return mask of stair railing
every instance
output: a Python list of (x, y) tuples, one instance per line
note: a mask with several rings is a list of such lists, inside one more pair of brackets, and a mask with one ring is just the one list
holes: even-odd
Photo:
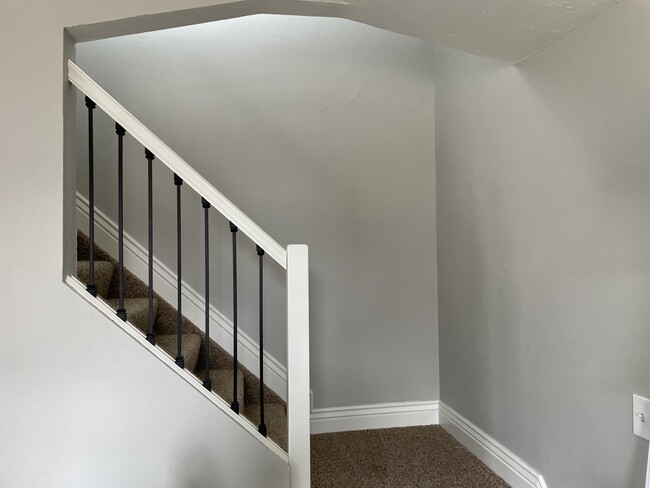
[(124, 307), (123, 140), (127, 133), (143, 145), (148, 167), (147, 195), (148, 205), (148, 246), (149, 310), (146, 339), (154, 346), (155, 338), (153, 311), (153, 161), (158, 160), (173, 172), (177, 201), (177, 256), (178, 280), (177, 355), (174, 362), (182, 369), (185, 365), (181, 350), (182, 343), (181, 280), (181, 188), (184, 182), (201, 196), (204, 211), (205, 261), (205, 373), (202, 386), (211, 391), (209, 347), (209, 252), (208, 215), (211, 207), (228, 219), (232, 236), (233, 276), (233, 359), (233, 401), (230, 407), (238, 415), (241, 406), (237, 403), (237, 348), (238, 344), (237, 301), (237, 246), (236, 233), (240, 230), (254, 242), (259, 260), (259, 341), (260, 417), (258, 433), (266, 438), (267, 430), (264, 415), (264, 280), (264, 258), (266, 254), (286, 270), (287, 282), (287, 386), (288, 454), (292, 488), (310, 488), (310, 470), (309, 331), (309, 283), (308, 250), (307, 245), (290, 245), (285, 249), (273, 239), (204, 178), (70, 60), (68, 64), (68, 80), (84, 94), (88, 111), (89, 173), (89, 217), (90, 262), (88, 292), (93, 296), (97, 295), (94, 279), (94, 155), (93, 111), (98, 107), (114, 120), (118, 141), (118, 285), (119, 302), (117, 316), (126, 322), (128, 312)]

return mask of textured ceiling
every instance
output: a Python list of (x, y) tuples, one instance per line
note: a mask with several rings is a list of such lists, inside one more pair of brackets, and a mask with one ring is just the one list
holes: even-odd
[[(517, 62), (525, 58), (604, 11), (619, 0), (374, 0), (334, 0), (330, 3), (320, 3), (324, 14), (341, 16), (398, 32), (434, 41), (444, 45), (510, 62)], [(329, 8), (332, 12), (326, 13)]]
[[(193, 0), (194, 7), (183, 11), (71, 27), (67, 30), (78, 42), (109, 37), (260, 13), (296, 15), (316, 15), (346, 18), (400, 33), (432, 41), (453, 48), (514, 63), (522, 60), (616, 4), (620, 0)], [(197, 4), (206, 4), (197, 9)]]

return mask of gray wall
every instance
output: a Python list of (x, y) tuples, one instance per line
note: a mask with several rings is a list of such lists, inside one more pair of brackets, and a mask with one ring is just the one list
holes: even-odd
[[(304, 243), (310, 245), (311, 271), (312, 386), (316, 408), (438, 398), (437, 324), (436, 291), (433, 45), (346, 20), (327, 18), (256, 16), (208, 24), (79, 44), (77, 63), (281, 244)], [(161, 166), (156, 172), (156, 256), (175, 269), (174, 196), (171, 173)], [(131, 144), (127, 153), (127, 231), (146, 244), (145, 160), (140, 146)], [(229, 233), (226, 222), (214, 213), (211, 232), (214, 237), (211, 302), (231, 317)], [(285, 319), (284, 276), (279, 267), (270, 264), (265, 342), (273, 356), (285, 362)], [(100, 116), (98, 134), (98, 207), (115, 218), (115, 135), (109, 120)], [(198, 195), (185, 193), (185, 277), (196, 290), (203, 291), (201, 210)], [(251, 337), (257, 338), (255, 246), (242, 238), (242, 326)], [(85, 157), (84, 128), (79, 128), (79, 157)], [(78, 187), (85, 193), (86, 167), (80, 166)]]
[(62, 224), (71, 224), (73, 212), (65, 213), (73, 199), (71, 176), (64, 163), (64, 103), (73, 92), (64, 80), (64, 57), (71, 52), (71, 41), (64, 38), (64, 27), (206, 4), (197, 0), (110, 1), (64, 0), (53, 4), (48, 1), (0, 2), (0, 64), (4, 67), (0, 82), (0, 131), (2, 143), (0, 190), (0, 221), (2, 225), (0, 304), (2, 315), (0, 322), (0, 382), (3, 391), (0, 406), (0, 485), (9, 488), (151, 486), (192, 488), (217, 485), (227, 487), (260, 486), (287, 487), (287, 465), (238, 426), (66, 286), (63, 282), (64, 258), (75, 247), (62, 247), (69, 237)]
[(538, 469), (552, 488), (642, 487), (648, 443), (632, 436), (631, 393), (650, 395), (650, 299), (650, 191), (650, 5), (644, 0), (628, 0), (514, 68), (446, 49), (436, 49), (436, 112), (441, 399)]

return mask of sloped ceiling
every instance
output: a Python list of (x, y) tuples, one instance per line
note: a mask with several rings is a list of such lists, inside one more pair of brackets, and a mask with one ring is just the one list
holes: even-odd
[(337, 3), (347, 11), (346, 17), (398, 32), (434, 41), (447, 46), (513, 63), (519, 62), (614, 5), (619, 0), (350, 0)]
[(79, 42), (89, 40), (173, 27), (261, 13), (295, 15), (314, 15), (346, 18), (400, 33), (432, 41), (450, 47), (512, 63), (523, 60), (550, 43), (602, 13), (620, 0), (318, 0), (188, 0), (188, 9), (160, 14), (69, 27), (68, 32)]

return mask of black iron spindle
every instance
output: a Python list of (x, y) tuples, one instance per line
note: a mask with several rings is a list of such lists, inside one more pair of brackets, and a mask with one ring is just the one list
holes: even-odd
[(209, 313), (209, 230), (209, 213), (210, 203), (204, 198), (202, 198), (202, 205), (204, 209), (205, 243), (205, 327), (204, 350), (205, 361), (203, 386), (208, 390), (211, 391), (212, 387), (210, 376), (210, 364)]
[(260, 346), (259, 359), (260, 401), (260, 422), (258, 430), (265, 438), (267, 435), (267, 428), (265, 424), (264, 400), (264, 387), (263, 350), (264, 352), (263, 339), (264, 338), (263, 329), (263, 260), (265, 252), (260, 246), (256, 246), (259, 259), (259, 342)]
[(123, 234), (124, 230), (123, 209), (123, 139), (126, 133), (125, 129), (116, 122), (115, 127), (118, 138), (118, 303), (117, 316), (124, 321), (128, 320), (124, 302), (124, 249)]
[(156, 158), (152, 152), (145, 148), (145, 156), (148, 162), (148, 283), (148, 325), (146, 339), (153, 345), (155, 345), (154, 320), (153, 313), (153, 186), (153, 160)]
[(240, 406), (237, 399), (238, 385), (238, 299), (237, 295), (238, 291), (237, 280), (237, 242), (236, 237), (238, 229), (231, 221), (229, 224), (232, 237), (233, 274), (233, 400), (230, 408), (236, 413), (239, 413)]
[(89, 274), (87, 290), (92, 296), (97, 297), (97, 289), (95, 284), (94, 251), (95, 237), (94, 239), (95, 217), (94, 190), (94, 135), (93, 112), (97, 105), (87, 96), (85, 98), (85, 104), (88, 110), (88, 135), (89, 167), (88, 173), (89, 181), (89, 263)]
[(175, 361), (178, 366), (182, 368), (185, 368), (184, 358), (182, 354), (182, 313), (181, 309), (182, 305), (182, 263), (181, 240), (181, 188), (183, 181), (178, 175), (174, 174), (174, 183), (176, 186), (177, 212), (177, 298), (177, 355)]

